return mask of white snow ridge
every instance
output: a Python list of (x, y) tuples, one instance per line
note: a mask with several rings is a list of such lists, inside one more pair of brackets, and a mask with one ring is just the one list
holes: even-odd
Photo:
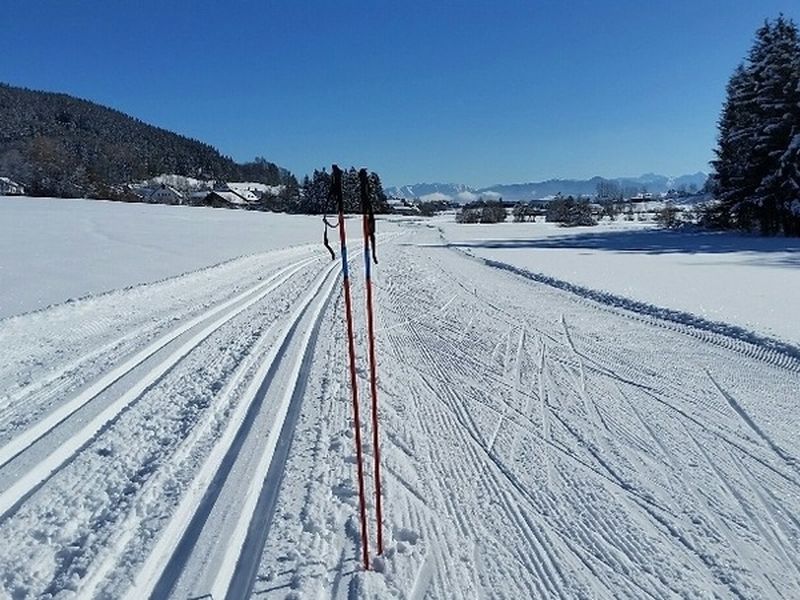
[[(376, 532), (360, 220), (348, 221), (365, 460), (371, 569), (362, 570), (341, 267), (318, 242), (320, 220), (271, 215), (249, 230), (242, 220), (264, 216), (219, 217), (212, 209), (143, 206), (123, 221), (101, 215), (115, 206), (74, 203), (86, 242), (83, 263), (57, 258), (64, 282), (37, 300), (42, 281), (4, 264), (26, 300), (0, 320), (0, 540), (0, 597), (22, 598), (315, 598), (509, 598), (800, 598), (800, 445), (797, 424), (800, 354), (796, 323), (781, 328), (752, 314), (700, 310), (698, 294), (649, 294), (645, 280), (601, 282), (583, 266), (589, 251), (600, 264), (643, 271), (647, 252), (609, 243), (610, 230), (573, 240), (524, 238), (518, 225), (455, 227), (435, 221), (379, 219), (375, 285), (385, 553), (375, 556)], [(703, 270), (703, 256), (673, 248), (671, 257), (647, 263), (686, 282)], [(90, 246), (104, 238), (131, 279), (97, 277)], [(164, 259), (163, 270), (140, 268), (121, 239)], [(193, 228), (212, 219), (225, 249), (191, 248), (204, 243)], [(786, 270), (786, 285), (794, 285), (791, 247), (764, 268)], [(176, 242), (165, 240), (151, 215), (171, 219)], [(758, 269), (762, 249), (752, 246), (739, 272)], [(741, 311), (759, 305), (742, 289)]]

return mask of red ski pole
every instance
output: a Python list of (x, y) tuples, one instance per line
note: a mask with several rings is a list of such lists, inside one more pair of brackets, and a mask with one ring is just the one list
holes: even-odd
[(337, 165), (332, 165), (332, 191), (338, 207), (338, 226), (340, 238), (346, 320), (348, 341), (350, 381), (351, 381), (354, 421), (360, 512), (362, 552), (363, 563), (365, 570), (369, 570), (369, 557), (363, 465), (361, 432), (356, 371), (355, 351), (352, 312), (346, 239), (342, 182), (342, 172)]
[[(375, 228), (374, 215), (370, 198), (368, 177), (366, 169), (361, 169), (359, 173), (361, 197), (364, 244), (365, 280), (369, 350), (369, 357), (372, 421), (374, 470), (377, 532), (377, 549), (379, 555), (383, 554), (382, 505), (379, 433), (377, 400), (376, 357), (374, 328), (372, 286), (371, 277), (371, 260), (377, 261), (375, 247)], [(372, 257), (369, 256), (372, 249)]]

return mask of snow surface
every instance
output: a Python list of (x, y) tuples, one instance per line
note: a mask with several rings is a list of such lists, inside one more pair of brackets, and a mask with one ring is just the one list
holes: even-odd
[(322, 226), (319, 218), (194, 207), (115, 203), (109, 201), (0, 197), (0, 318), (38, 309), (85, 295), (158, 280), (219, 263), (239, 256), (307, 243), (319, 243), (322, 236)]
[(509, 223), (493, 225), (460, 225), (443, 218), (439, 223), (449, 244), (470, 254), (562, 280), (662, 307), (690, 313), (709, 320), (728, 323), (800, 345), (800, 323), (796, 311), (796, 300), (800, 295), (800, 239), (768, 238), (724, 232), (659, 230), (651, 224), (621, 221), (610, 223), (606, 221), (595, 227), (564, 228), (545, 223)]
[[(375, 484), (363, 303), (365, 290), (357, 220), (348, 221), (364, 448), (371, 569), (362, 570), (354, 441), (340, 266), (317, 244), (297, 245), (308, 225), (302, 220), (270, 215), (287, 245), (159, 281), (87, 297), (0, 321), (0, 539), (14, 542), (0, 545), (0, 597), (25, 598), (297, 598), (375, 599), (382, 598), (800, 598), (800, 448), (796, 415), (800, 373), (800, 349), (669, 313), (612, 295), (474, 257), (446, 242), (444, 222), (404, 219), (379, 220), (375, 283), (385, 551), (376, 557)], [(159, 229), (142, 213), (127, 220), (127, 234), (169, 256)], [(91, 236), (49, 224), (49, 231), (90, 257)], [(183, 210), (180, 215), (204, 225), (208, 212)], [(252, 241), (245, 235), (229, 240), (241, 254)], [(471, 231), (489, 236), (505, 229), (487, 225)], [(81, 263), (73, 263), (71, 274), (83, 281)], [(637, 231), (659, 244), (662, 233)], [(574, 262), (581, 262), (583, 248), (570, 250)], [(27, 288), (44, 286), (32, 273)], [(119, 232), (111, 217), (98, 223)], [(129, 218), (128, 206), (108, 205)], [(677, 265), (654, 266), (669, 274)]]

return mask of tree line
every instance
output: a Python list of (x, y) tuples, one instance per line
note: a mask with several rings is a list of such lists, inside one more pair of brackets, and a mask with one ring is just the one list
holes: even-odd
[(486, 200), (480, 199), (466, 204), (465, 204), (456, 215), (456, 222), (468, 224), (481, 223), (483, 224), (504, 222), (507, 217), (506, 209), (501, 199), (495, 200)]
[[(290, 177), (280, 193), (276, 196), (262, 199), (264, 210), (301, 214), (332, 214), (338, 211), (331, 198), (331, 174), (324, 169), (314, 169), (312, 176), (305, 176), (300, 185), (294, 177)], [(360, 185), (357, 170), (354, 166), (342, 171), (342, 182), (345, 213), (361, 213)], [(392, 212), (387, 199), (379, 175), (372, 171), (368, 171), (369, 190), (374, 212), (378, 214)]]

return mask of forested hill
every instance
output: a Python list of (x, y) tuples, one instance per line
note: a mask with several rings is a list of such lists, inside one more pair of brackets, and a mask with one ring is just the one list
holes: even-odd
[(29, 194), (74, 197), (82, 196), (115, 198), (124, 196), (123, 184), (167, 173), (210, 179), (259, 182), (273, 185), (281, 183), (288, 175), (287, 171), (261, 158), (249, 163), (238, 164), (209, 145), (145, 123), (116, 110), (63, 94), (36, 91), (0, 84), (0, 176), (6, 176), (24, 185)]

